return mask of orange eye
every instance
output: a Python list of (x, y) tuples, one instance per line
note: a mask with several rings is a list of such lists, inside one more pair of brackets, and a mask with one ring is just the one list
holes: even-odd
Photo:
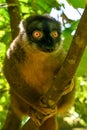
[(51, 31), (51, 35), (53, 38), (57, 38), (58, 36), (58, 32), (57, 31), (53, 31), (52, 33)]
[(37, 30), (32, 33), (34, 34), (32, 34), (35, 39), (39, 39), (42, 38), (43, 34), (41, 31)]

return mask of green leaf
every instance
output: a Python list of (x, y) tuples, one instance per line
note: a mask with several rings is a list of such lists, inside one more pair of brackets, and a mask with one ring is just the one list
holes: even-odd
[(72, 37), (70, 28), (66, 28), (63, 32), (62, 34), (63, 34), (64, 39), (63, 44), (65, 49), (68, 50), (69, 47), (71, 43)]
[(86, 75), (87, 75), (87, 47), (82, 57), (81, 61), (77, 70), (77, 74), (76, 72), (77, 76)]
[(62, 33), (62, 34), (64, 38), (64, 42), (63, 40), (64, 46), (68, 51), (68, 49), (71, 43), (73, 37), (72, 34), (73, 31), (76, 30), (77, 26), (79, 21), (78, 20), (73, 22), (72, 22), (69, 28), (65, 28), (65, 29)]
[(85, 0), (67, 0), (67, 2), (73, 6), (75, 8), (84, 8), (85, 6)]

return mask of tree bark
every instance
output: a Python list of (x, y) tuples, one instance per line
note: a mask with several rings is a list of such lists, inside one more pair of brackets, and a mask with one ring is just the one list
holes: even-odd
[(6, 0), (6, 1), (8, 5), (8, 11), (10, 18), (10, 24), (11, 28), (12, 40), (18, 35), (19, 31), (18, 25), (19, 25), (21, 19), (20, 14), (19, 8), (18, 5), (18, 0)]

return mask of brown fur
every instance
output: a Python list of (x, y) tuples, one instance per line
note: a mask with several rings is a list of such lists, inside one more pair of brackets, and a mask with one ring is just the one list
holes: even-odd
[[(26, 37), (25, 32), (21, 33), (20, 33), (18, 37), (13, 41), (10, 47), (7, 51), (7, 54), (4, 63), (4, 74), (7, 80), (10, 85), (11, 101), (11, 107), (18, 117), (18, 118), (22, 118), (23, 115), (27, 115), (31, 116), (31, 104), (36, 104), (40, 99), (40, 97), (46, 93), (52, 84), (54, 77), (55, 79), (56, 74), (60, 68), (64, 60), (66, 54), (65, 53), (64, 49), (61, 47), (60, 47), (53, 52), (49, 53), (43, 52), (37, 49), (36, 47), (30, 46)], [(63, 96), (62, 97), (58, 103), (58, 113), (64, 113), (72, 103), (73, 101), (75, 90), (73, 86), (73, 90), (69, 93)], [(40, 130), (57, 130), (56, 120), (54, 116), (52, 117), (46, 121), (44, 123), (39, 129)]]

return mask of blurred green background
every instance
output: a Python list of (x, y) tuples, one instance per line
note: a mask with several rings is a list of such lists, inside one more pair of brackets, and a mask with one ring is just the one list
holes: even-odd
[[(86, 4), (86, 0), (58, 0), (60, 1), (54, 0), (18, 0), (19, 4), (20, 11), (21, 17), (22, 19), (30, 15), (37, 14), (44, 14), (49, 13), (52, 15), (61, 22), (62, 26), (62, 37), (63, 45), (67, 51), (69, 47), (78, 24)], [(87, 47), (86, 49), (83, 56), (79, 66), (76, 73), (76, 89), (75, 102), (71, 109), (65, 114), (64, 118), (61, 117), (61, 115), (58, 115), (58, 119), (60, 122), (60, 126), (61, 130), (71, 129), (76, 127), (79, 128), (78, 130), (81, 128), (87, 128)], [(2, 127), (6, 117), (6, 115), (9, 105), (10, 100), (9, 99), (9, 86), (5, 78), (4, 78), (2, 69), (3, 65), (3, 60), (7, 49), (9, 45), (11, 40), (11, 36), (10, 21), (8, 12), (7, 5), (5, 0), (0, 0), (0, 130), (1, 130)]]

